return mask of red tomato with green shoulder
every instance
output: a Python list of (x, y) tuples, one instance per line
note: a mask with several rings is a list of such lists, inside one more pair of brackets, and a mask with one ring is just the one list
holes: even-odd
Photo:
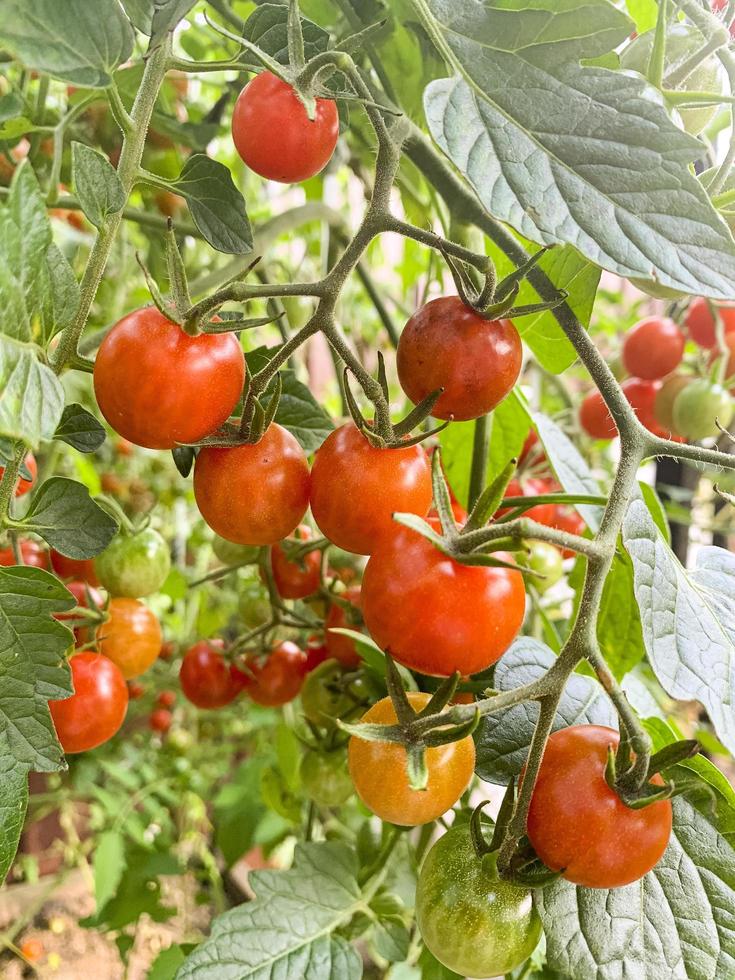
[(345, 590), (338, 598), (343, 602), (333, 602), (330, 607), (325, 622), (325, 644), (328, 657), (338, 661), (343, 667), (352, 668), (358, 667), (362, 662), (354, 640), (342, 634), (331, 632), (334, 628), (342, 628), (360, 631), (363, 623), (363, 618), (361, 612), (362, 601), (361, 590), (360, 586), (353, 586)]
[(108, 619), (99, 626), (97, 632), (97, 643), (99, 650), (119, 667), (125, 679), (131, 679), (147, 671), (159, 655), (163, 643), (160, 623), (151, 609), (138, 600), (129, 598), (113, 598), (108, 605)]
[[(319, 589), (322, 551), (319, 549), (307, 552), (300, 557), (293, 559), (288, 556), (287, 550), (281, 542), (273, 546), (271, 552), (271, 566), (274, 582), (279, 595), (283, 598), (293, 600), (305, 598)], [(311, 539), (313, 535), (310, 526), (301, 524), (294, 531), (291, 541), (303, 543)]]
[(305, 678), (307, 657), (303, 650), (291, 641), (284, 641), (276, 646), (266, 655), (254, 654), (246, 658), (242, 681), (243, 690), (255, 703), (269, 707), (278, 707), (291, 701), (299, 694)]
[(187, 650), (182, 660), (179, 676), (181, 687), (185, 697), (196, 706), (205, 709), (218, 709), (230, 704), (236, 697), (241, 689), (241, 674), (225, 660), (222, 654), (225, 645), (219, 638), (207, 641), (200, 641)]
[[(19, 542), (20, 553), (22, 560), (22, 564), (33, 567), (48, 569), (49, 565), (49, 560), (47, 551), (36, 541), (28, 539), (24, 539)], [(18, 565), (12, 546), (0, 549), (0, 566), (7, 567)]]
[(128, 690), (123, 675), (117, 666), (106, 657), (95, 651), (77, 653), (69, 661), (74, 692), (71, 697), (61, 701), (49, 701), (49, 708), (56, 732), (64, 752), (69, 754), (87, 751), (100, 745), (112, 738), (120, 728), (125, 718), (128, 702)]

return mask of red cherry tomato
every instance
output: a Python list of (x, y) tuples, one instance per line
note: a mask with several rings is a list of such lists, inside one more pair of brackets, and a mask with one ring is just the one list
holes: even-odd
[(640, 421), (649, 431), (656, 435), (665, 435), (656, 418), (655, 411), (655, 405), (656, 397), (661, 386), (661, 382), (649, 380), (642, 380), (638, 378), (629, 378), (620, 386)]
[(543, 463), (547, 463), (547, 458), (535, 429), (531, 429), (523, 445), (519, 458), (519, 467), (526, 468), (532, 468)]
[(680, 363), (683, 356), (685, 341), (684, 335), (674, 321), (666, 317), (654, 316), (639, 321), (626, 335), (623, 343), (622, 358), (626, 370), (635, 377), (649, 380), (662, 378), (673, 371)]
[(456, 671), (465, 676), (481, 671), (497, 661), (508, 648), (522, 626), (525, 609), (525, 592), (521, 572), (508, 568), (460, 565), (440, 552), (422, 536), (407, 528), (400, 528), (392, 538), (385, 540), (368, 561), (362, 584), (362, 605), (366, 625), (375, 642), (406, 667), (431, 675), (447, 676)]
[(241, 689), (241, 674), (226, 662), (220, 651), (225, 647), (221, 640), (216, 639), (208, 641), (200, 641), (189, 648), (183, 658), (180, 670), (179, 677), (183, 693), (190, 702), (201, 708), (220, 708), (232, 702)]
[[(708, 301), (699, 296), (692, 301), (685, 315), (685, 322), (690, 336), (695, 343), (706, 349), (711, 349), (715, 347), (717, 342), (715, 321)], [(717, 306), (718, 312), (723, 321), (724, 329), (726, 335), (735, 331), (735, 306)]]
[(162, 634), (160, 624), (154, 613), (143, 603), (136, 599), (126, 598), (113, 598), (108, 605), (108, 620), (100, 625), (97, 632), (97, 643), (100, 651), (117, 664), (126, 679), (135, 677), (145, 672), (153, 663), (160, 653), (162, 642)]
[[(319, 588), (322, 551), (318, 550), (308, 552), (300, 558), (293, 560), (288, 557), (284, 548), (280, 543), (273, 546), (271, 553), (271, 565), (275, 586), (280, 596), (285, 599), (301, 599), (313, 594)], [(313, 535), (310, 527), (302, 524), (297, 527), (292, 537), (299, 541), (308, 541)]]
[(309, 502), (310, 475), (305, 453), (293, 434), (273, 422), (258, 443), (228, 448), (204, 448), (198, 454), (194, 471), (194, 491), (197, 505), (205, 521), (220, 536), (234, 543), (259, 546), (274, 544), (291, 534), (304, 516)]
[[(586, 529), (586, 525), (584, 520), (578, 512), (570, 505), (556, 505), (554, 517), (550, 525), (555, 528), (581, 536)], [(564, 559), (574, 557), (575, 553), (569, 549), (561, 548), (561, 554)]]
[(267, 71), (263, 71), (249, 82), (239, 95), (232, 115), (232, 131), (233, 141), (240, 156), (248, 167), (265, 178), (285, 183), (304, 181), (318, 173), (325, 167), (334, 152), (339, 132), (339, 122), (336, 102), (326, 99), (317, 99), (315, 117), (310, 121), (305, 107), (292, 86)]
[(312, 635), (307, 640), (305, 669), (308, 674), (329, 658), (325, 640), (324, 638), (316, 635)]
[(85, 582), (92, 586), (99, 586), (99, 581), (96, 574), (94, 559), (74, 559), (66, 557), (54, 549), (51, 549), (50, 556), (51, 566), (59, 578), (66, 579), (71, 579)]
[(110, 659), (94, 651), (75, 654), (69, 661), (70, 665), (74, 694), (66, 700), (49, 702), (49, 707), (58, 738), (65, 753), (70, 754), (90, 750), (109, 740), (120, 728), (125, 717), (128, 701), (128, 691), (122, 673)]
[(362, 599), (360, 586), (355, 586), (345, 590), (340, 597), (344, 601), (350, 604), (350, 610), (335, 602), (331, 605), (325, 621), (325, 643), (328, 657), (337, 660), (345, 667), (352, 668), (359, 666), (361, 662), (361, 658), (357, 650), (354, 640), (342, 634), (329, 632), (335, 628), (346, 628), (359, 631), (362, 621), (360, 612)]
[(143, 696), (145, 689), (144, 685), (136, 681), (130, 681), (127, 683), (129, 699), (132, 700), (136, 700)]
[[(105, 601), (102, 592), (84, 582), (78, 581), (66, 583), (66, 588), (71, 592), (75, 599), (78, 607), (91, 609), (95, 608), (102, 609)], [(73, 631), (76, 646), (81, 646), (88, 642), (90, 630), (83, 626), (77, 626)], [(74, 612), (56, 613), (54, 618), (62, 622), (75, 618)]]
[(586, 395), (580, 406), (579, 419), (582, 429), (591, 437), (597, 439), (614, 439), (618, 434), (618, 430), (599, 391), (595, 390)]
[[(48, 554), (44, 548), (36, 541), (24, 539), (19, 542), (20, 552), (23, 564), (32, 567), (47, 569), (49, 564), (48, 558)], [(13, 548), (9, 546), (0, 550), (0, 566), (14, 566), (18, 564), (16, 560)]]
[[(14, 493), (15, 497), (20, 497), (29, 491), (32, 487), (35, 481), (37, 474), (37, 464), (34, 455), (29, 452), (24, 459), (24, 465), (30, 473), (29, 480), (21, 475), (15, 488)], [(5, 466), (0, 466), (0, 480), (3, 476), (5, 471)]]
[[(561, 873), (563, 878), (578, 885), (595, 888), (617, 888), (638, 880), (654, 867), (666, 849), (672, 829), (672, 809), (670, 801), (661, 801), (637, 810), (627, 807), (605, 781), (608, 747), (618, 748), (619, 734), (610, 728), (580, 724), (553, 733), (548, 741), (529, 809), (527, 831), (534, 849), (548, 867)], [(655, 781), (664, 785), (659, 776)]]
[(164, 734), (170, 729), (173, 718), (171, 711), (165, 708), (157, 708), (149, 715), (149, 727), (154, 731)]
[(409, 398), (417, 404), (434, 391), (444, 389), (434, 406), (431, 414), (440, 419), (470, 420), (489, 413), (509, 394), (519, 375), (522, 362), (522, 344), (517, 330), (510, 320), (488, 320), (463, 302), (457, 295), (432, 300), (416, 312), (406, 323), (397, 347), (397, 368), (401, 386)]
[(189, 335), (152, 306), (130, 313), (117, 323), (102, 342), (94, 365), (94, 389), (101, 412), (115, 431), (136, 445), (154, 449), (171, 449), (178, 443), (193, 443), (210, 434), (226, 421), (240, 398), (244, 381), (244, 356), (238, 340), (233, 333)]
[(252, 700), (261, 705), (269, 707), (281, 706), (293, 700), (300, 691), (307, 672), (307, 655), (292, 641), (284, 641), (273, 648), (265, 658), (261, 655), (251, 655), (246, 660), (246, 670), (243, 675), (242, 685), (245, 692)]
[[(531, 478), (522, 482), (515, 477), (509, 484), (505, 492), (505, 497), (538, 496), (553, 492), (557, 487), (552, 481)], [(540, 504), (524, 512), (524, 516), (545, 525), (550, 525), (554, 517), (556, 505), (552, 503)], [(511, 508), (498, 509), (495, 516), (500, 517), (510, 512)]]
[(322, 533), (341, 549), (360, 554), (370, 554), (383, 536), (392, 534), (397, 526), (391, 517), (394, 512), (407, 512), (425, 516), (431, 506), (432, 492), (430, 468), (427, 456), (421, 446), (401, 448), (374, 448), (352, 423), (347, 423), (331, 433), (316, 453), (312, 470), (311, 507), (314, 518)]
[(156, 704), (161, 707), (166, 708), (171, 708), (175, 703), (177, 697), (175, 691), (166, 689), (160, 692), (156, 698)]

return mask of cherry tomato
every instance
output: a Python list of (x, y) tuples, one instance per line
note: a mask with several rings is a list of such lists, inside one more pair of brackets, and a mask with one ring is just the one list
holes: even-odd
[(618, 430), (599, 391), (595, 390), (586, 395), (580, 406), (579, 420), (582, 428), (590, 437), (597, 439), (614, 439), (618, 434)]
[[(21, 474), (14, 491), (14, 496), (19, 497), (27, 493), (32, 487), (37, 476), (37, 464), (34, 455), (29, 452), (25, 457), (23, 465), (28, 470), (29, 478), (27, 478)], [(0, 480), (3, 476), (5, 471), (5, 466), (0, 466)]]
[(271, 619), (272, 609), (269, 598), (264, 589), (254, 582), (243, 584), (238, 603), (238, 611), (243, 624), (246, 629), (251, 630), (263, 625)]
[(306, 796), (322, 807), (336, 807), (344, 803), (353, 794), (353, 786), (347, 767), (346, 752), (342, 749), (326, 752), (307, 750), (301, 759), (300, 768), (300, 778)]
[(129, 699), (132, 700), (136, 700), (143, 696), (145, 692), (145, 686), (136, 681), (129, 681), (127, 684)]
[(330, 434), (316, 454), (312, 470), (311, 509), (318, 527), (329, 540), (344, 550), (360, 554), (370, 554), (380, 538), (392, 534), (397, 526), (391, 517), (394, 512), (406, 512), (426, 516), (431, 505), (432, 493), (430, 467), (427, 456), (421, 446), (401, 448), (374, 448), (352, 423), (347, 423)]
[(431, 848), (425, 858), (418, 877), (416, 896), (417, 922), (423, 941), (436, 958), (449, 969), (465, 977), (489, 977), (509, 975), (529, 957), (538, 943), (541, 933), (541, 921), (534, 907), (531, 890), (499, 877), (496, 851), (478, 858), (473, 845), (468, 824), (451, 827)]
[(470, 420), (489, 413), (509, 394), (519, 375), (522, 362), (522, 344), (517, 330), (510, 320), (489, 320), (468, 306), (457, 295), (431, 300), (409, 319), (400, 337), (397, 352), (397, 367), (400, 383), (407, 396), (416, 404), (438, 389), (444, 389), (434, 406), (432, 416), (441, 419)]
[(671, 436), (676, 434), (673, 421), (673, 411), (674, 403), (678, 395), (693, 379), (689, 376), (675, 373), (665, 380), (656, 394), (654, 402), (654, 412), (655, 418), (662, 431)]
[[(579, 513), (571, 505), (556, 505), (556, 511), (553, 520), (549, 525), (559, 530), (578, 535), (582, 535), (586, 529), (586, 523)], [(560, 552), (563, 559), (571, 558), (575, 556), (575, 552), (570, 549), (561, 548)]]
[(119, 534), (95, 560), (96, 571), (101, 583), (111, 595), (133, 598), (143, 597), (159, 590), (168, 576), (171, 565), (168, 546), (160, 534), (151, 527), (134, 534)]
[(547, 542), (534, 540), (526, 543), (528, 550), (528, 556), (523, 558), (522, 563), (532, 570), (533, 574), (528, 576), (528, 580), (533, 584), (539, 593), (543, 594), (555, 585), (561, 578), (563, 574), (562, 556), (557, 548)]
[(45, 952), (43, 942), (39, 939), (34, 937), (25, 940), (19, 947), (22, 954), (26, 960), (32, 963), (36, 962), (42, 958)]
[(62, 748), (68, 754), (90, 750), (109, 740), (120, 728), (125, 717), (128, 701), (128, 692), (124, 677), (118, 667), (106, 657), (95, 651), (76, 653), (69, 661), (74, 694), (65, 700), (49, 702), (50, 713)]
[(325, 621), (325, 645), (329, 657), (338, 661), (345, 667), (353, 668), (360, 665), (361, 659), (354, 640), (342, 634), (329, 632), (336, 628), (344, 628), (360, 631), (362, 623), (362, 617), (360, 612), (362, 602), (360, 586), (354, 586), (347, 589), (339, 597), (351, 605), (348, 609), (336, 602), (331, 605)]
[(625, 335), (622, 351), (623, 362), (627, 371), (635, 377), (650, 380), (660, 379), (673, 371), (680, 363), (683, 356), (685, 341), (683, 334), (673, 320), (665, 317), (653, 316), (640, 321)]
[(211, 709), (224, 707), (233, 701), (241, 689), (238, 670), (227, 663), (221, 652), (225, 647), (221, 640), (216, 639), (208, 641), (200, 641), (189, 648), (183, 658), (179, 675), (182, 690), (186, 698), (197, 707)]
[[(619, 736), (616, 731), (602, 726), (580, 725), (563, 729), (552, 734), (547, 744), (528, 814), (527, 833), (536, 853), (549, 868), (560, 872), (566, 880), (585, 887), (604, 888), (622, 887), (641, 878), (656, 865), (667, 847), (672, 827), (672, 809), (670, 801), (661, 801), (641, 809), (628, 808), (604, 779), (608, 747), (618, 748)], [(659, 776), (654, 782), (663, 784)]]
[(149, 727), (154, 731), (164, 734), (170, 729), (173, 718), (171, 711), (165, 708), (157, 708), (149, 715)]
[(74, 559), (66, 557), (54, 549), (51, 549), (50, 556), (51, 567), (60, 579), (72, 579), (86, 582), (92, 586), (99, 586), (100, 584), (95, 568), (95, 559)]
[(173, 641), (170, 640), (163, 643), (160, 650), (159, 657), (161, 660), (168, 661), (172, 659), (177, 650), (177, 644)]
[(212, 548), (215, 555), (224, 565), (232, 565), (242, 563), (247, 563), (254, 564), (258, 561), (260, 553), (259, 547), (236, 544), (218, 536), (220, 535), (214, 535), (212, 542)]
[[(32, 567), (47, 569), (49, 564), (48, 554), (44, 548), (37, 542), (33, 540), (24, 539), (19, 542), (20, 552), (23, 564)], [(9, 546), (0, 550), (0, 566), (15, 566), (18, 564), (12, 547)]]
[(160, 625), (155, 615), (147, 606), (135, 599), (127, 598), (112, 598), (108, 608), (109, 619), (100, 625), (97, 632), (97, 643), (100, 651), (118, 666), (126, 679), (138, 676), (146, 671), (158, 657), (162, 644), (162, 634)]
[(328, 653), (324, 637), (313, 635), (307, 639), (306, 653), (307, 657), (306, 664), (306, 668), (307, 672), (311, 672), (328, 659)]
[(537, 433), (534, 429), (531, 429), (523, 445), (519, 458), (519, 467), (526, 468), (534, 468), (543, 464), (548, 464), (547, 458)]
[(368, 561), (362, 585), (362, 607), (366, 625), (375, 642), (406, 667), (431, 675), (447, 676), (456, 671), (465, 676), (481, 671), (497, 661), (508, 648), (522, 626), (525, 609), (525, 592), (521, 572), (508, 568), (461, 565), (439, 551), (418, 533), (401, 527), (391, 540), (384, 543)]
[(101, 344), (94, 366), (94, 389), (101, 412), (115, 431), (136, 445), (154, 449), (173, 449), (177, 443), (194, 443), (210, 434), (226, 421), (240, 398), (245, 377), (244, 358), (239, 342), (233, 333), (189, 335), (152, 306), (130, 313), (116, 324)]
[(177, 696), (173, 690), (166, 689), (159, 693), (156, 698), (156, 704), (161, 707), (166, 708), (171, 708), (175, 704)]
[(261, 705), (269, 707), (280, 706), (291, 701), (299, 694), (306, 675), (306, 654), (292, 641), (284, 641), (273, 648), (265, 658), (259, 655), (252, 655), (246, 659), (246, 671), (242, 682), (243, 688), (252, 700)]
[[(435, 820), (455, 804), (467, 787), (473, 775), (475, 759), (475, 748), (471, 736), (441, 746), (429, 748), (425, 754), (429, 782), (425, 790), (412, 790), (409, 785), (406, 769), (406, 751), (403, 745), (395, 743), (368, 741), (352, 735), (348, 748), (349, 769), (357, 794), (365, 805), (382, 820), (402, 826), (414, 826)], [(393, 725), (397, 719), (391, 699), (387, 696), (371, 707), (361, 718), (362, 723)], [(422, 692), (408, 692), (407, 697), (414, 710), (420, 710), (430, 701), (430, 694)]]
[(204, 519), (217, 534), (231, 542), (248, 545), (264, 545), (275, 544), (292, 533), (303, 517), (308, 506), (310, 480), (308, 464), (304, 451), (293, 435), (278, 424), (272, 423), (258, 443), (228, 448), (204, 448), (198, 454), (194, 470), (194, 491), (197, 504)]
[[(65, 587), (73, 594), (78, 607), (89, 609), (103, 609), (105, 602), (104, 596), (95, 588), (84, 582), (68, 582)], [(84, 626), (76, 626), (73, 631), (76, 646), (84, 645), (89, 639), (89, 629)], [(62, 622), (75, 619), (74, 611), (54, 614), (54, 618)]]
[(309, 673), (304, 682), (301, 692), (301, 705), (304, 716), (313, 724), (321, 728), (333, 729), (337, 718), (345, 720), (355, 716), (360, 699), (360, 684), (356, 680), (347, 685), (345, 668), (336, 660), (330, 659), (320, 665)]
[(288, 183), (304, 181), (320, 172), (330, 160), (335, 148), (339, 131), (339, 121), (336, 103), (328, 99), (317, 99), (315, 118), (310, 120), (304, 105), (293, 88), (270, 72), (263, 71), (252, 79), (244, 88), (237, 99), (232, 118), (232, 138), (238, 153), (248, 167), (267, 179)]
[[(299, 558), (291, 560), (281, 543), (273, 546), (271, 553), (271, 565), (275, 586), (280, 596), (285, 599), (300, 599), (309, 596), (320, 587), (321, 550), (309, 551)], [(313, 535), (310, 527), (303, 524), (297, 527), (292, 536), (298, 541), (308, 541)]]
[[(505, 492), (505, 497), (537, 496), (544, 495), (554, 491), (557, 487), (552, 481), (534, 478), (521, 480), (515, 477), (508, 485)], [(524, 516), (548, 526), (553, 519), (556, 505), (552, 503), (538, 505), (524, 512)], [(501, 508), (496, 512), (495, 517), (500, 517), (510, 512), (511, 508)]]
[(733, 418), (733, 399), (730, 393), (720, 385), (711, 383), (706, 379), (695, 379), (688, 384), (677, 394), (673, 404), (673, 419), (675, 428), (684, 438), (693, 441), (716, 437), (721, 433), (716, 424), (716, 420), (727, 429)]
[[(709, 301), (699, 296), (692, 301), (685, 315), (685, 321), (689, 334), (693, 341), (703, 348), (708, 349), (714, 349), (717, 343), (716, 326)], [(721, 306), (713, 304), (722, 318), (725, 336), (735, 331), (735, 306)]]
[(656, 397), (661, 386), (660, 382), (635, 378), (628, 378), (621, 386), (623, 392), (643, 426), (656, 435), (664, 435), (663, 431), (657, 421), (654, 410)]

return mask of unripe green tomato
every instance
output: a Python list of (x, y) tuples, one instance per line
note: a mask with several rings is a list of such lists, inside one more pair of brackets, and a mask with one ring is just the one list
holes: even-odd
[(560, 580), (563, 574), (563, 561), (560, 551), (550, 543), (542, 541), (528, 541), (527, 545), (529, 553), (523, 563), (536, 574), (526, 576), (527, 580), (542, 594), (546, 592)]
[(260, 548), (255, 546), (243, 545), (228, 541), (215, 534), (212, 543), (212, 548), (215, 555), (224, 565), (233, 565), (243, 563), (250, 563), (254, 564), (259, 560)]
[(171, 565), (168, 546), (160, 534), (150, 527), (134, 534), (119, 534), (95, 560), (95, 571), (102, 586), (114, 597), (141, 598), (159, 590), (168, 576)]
[(329, 728), (335, 727), (335, 719), (348, 717), (355, 709), (357, 703), (345, 690), (342, 683), (345, 673), (344, 668), (333, 658), (322, 663), (308, 674), (301, 689), (301, 701), (302, 711), (307, 720), (318, 727)]
[(716, 418), (724, 428), (729, 426), (733, 417), (733, 399), (729, 392), (720, 385), (714, 384), (705, 379), (697, 379), (681, 390), (675, 398), (673, 406), (673, 418), (675, 431), (689, 441), (698, 441), (703, 439), (716, 437), (720, 434), (715, 422)]
[(674, 424), (674, 404), (680, 392), (692, 382), (692, 377), (681, 374), (673, 374), (664, 381), (656, 395), (654, 405), (654, 413), (656, 420), (667, 434), (676, 432)]
[(353, 785), (348, 771), (346, 750), (337, 750), (325, 753), (307, 749), (300, 763), (300, 777), (305, 794), (318, 805), (329, 807), (339, 806), (353, 794)]
[(268, 596), (260, 586), (254, 583), (243, 586), (238, 602), (238, 611), (243, 624), (246, 628), (252, 630), (268, 622), (271, 617), (271, 606)]
[(497, 851), (478, 859), (473, 846), (468, 825), (452, 828), (437, 841), (427, 854), (419, 874), (416, 896), (417, 923), (425, 944), (440, 962), (463, 977), (486, 978), (509, 974), (533, 953), (541, 935), (541, 922), (534, 908), (531, 890), (500, 878), (497, 871)]

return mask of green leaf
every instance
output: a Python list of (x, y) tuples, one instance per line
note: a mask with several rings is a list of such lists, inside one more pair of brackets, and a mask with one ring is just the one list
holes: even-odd
[(101, 552), (110, 542), (118, 530), (118, 524), (111, 516), (92, 500), (87, 489), (81, 483), (61, 477), (53, 477), (43, 483), (33, 497), (30, 509), (21, 522), (25, 530), (38, 534), (50, 545), (67, 557), (81, 559), (93, 557)]
[(397, 963), (406, 959), (409, 951), (411, 936), (404, 922), (398, 917), (384, 917), (374, 924), (372, 935), (372, 943), (377, 953), (388, 962)]
[(186, 957), (194, 947), (193, 944), (173, 944), (159, 953), (150, 968), (147, 975), (146, 980), (174, 980), (177, 971), (184, 962)]
[[(536, 243), (574, 245), (586, 259), (616, 274), (644, 279), (687, 292), (728, 299), (735, 294), (735, 241), (687, 165), (702, 157), (702, 144), (675, 126), (661, 100), (641, 76), (580, 65), (579, 60), (595, 58), (616, 48), (631, 32), (632, 22), (608, 0), (502, 0), (479, 4), (474, 0), (413, 0), (426, 28), (457, 75), (429, 83), (425, 91), (424, 106), (431, 135), (467, 179), (488, 211)], [(676, 223), (676, 249), (671, 246), (672, 222)]]
[[(552, 420), (540, 413), (533, 415), (535, 426), (553, 470), (563, 489), (568, 493), (600, 495), (601, 491), (598, 481), (593, 477), (586, 462), (572, 442)], [(596, 505), (580, 504), (577, 508), (592, 532), (598, 530), (603, 510)]]
[(23, 111), (24, 105), (23, 100), (17, 92), (10, 92), (0, 96), (0, 122), (5, 122), (21, 115)]
[(154, 11), (151, 24), (151, 46), (159, 45), (167, 33), (173, 30), (176, 26), (186, 15), (197, 0), (154, 0)]
[[(476, 746), (476, 771), (482, 780), (505, 786), (512, 777), (517, 777), (526, 761), (538, 714), (538, 702), (527, 702), (483, 717), (474, 735)], [(616, 714), (600, 685), (593, 678), (573, 673), (568, 681), (558, 707), (553, 727), (554, 731), (576, 724), (590, 724), (617, 727)], [(495, 666), (492, 687), (499, 691), (511, 690), (533, 682), (543, 675), (556, 660), (556, 656), (545, 645), (530, 637), (519, 637)]]
[(664, 690), (673, 698), (700, 701), (707, 711), (718, 736), (731, 752), (735, 752), (735, 632), (735, 555), (713, 545), (698, 550), (695, 568), (686, 571), (671, 550), (650, 515), (643, 501), (634, 499), (628, 508), (622, 529), (624, 545), (633, 561), (635, 593), (640, 608), (644, 640), (649, 661)]
[(105, 156), (96, 150), (79, 142), (72, 142), (72, 168), (73, 180), (82, 209), (91, 223), (98, 228), (102, 227), (108, 215), (122, 210), (126, 202), (126, 196), (116, 170)]
[(627, 554), (617, 552), (605, 581), (597, 623), (597, 635), (601, 650), (616, 679), (620, 680), (646, 655), (642, 631), (640, 613), (634, 590), (633, 563)]
[(85, 453), (90, 453), (95, 451), (104, 443), (106, 436), (105, 430), (96, 417), (80, 405), (72, 402), (64, 408), (59, 424), (54, 434), (54, 438), (63, 441), (79, 451)]
[(60, 381), (47, 366), (39, 362), (30, 348), (0, 335), (0, 436), (21, 439), (35, 450), (42, 440), (51, 439), (61, 418), (64, 402), (64, 393)]
[(353, 947), (334, 932), (345, 924), (360, 907), (361, 893), (356, 881), (357, 865), (354, 852), (341, 842), (298, 844), (293, 868), (287, 871), (261, 871), (251, 874), (250, 879), (256, 899), (227, 912), (215, 920), (210, 937), (194, 951), (177, 973), (177, 980), (221, 980), (226, 975), (243, 980), (276, 980), (281, 977), (292, 977), (301, 980), (360, 980), (363, 970), (361, 957)]
[(626, 5), (629, 15), (635, 22), (637, 34), (641, 34), (655, 27), (658, 13), (658, 5), (657, 0), (626, 0)]
[(34, 69), (79, 86), (102, 88), (110, 85), (114, 69), (129, 58), (133, 49), (133, 31), (117, 0), (64, 0), (32, 0), (5, 0), (0, 27), (0, 39), (27, 68)]
[(159, 876), (181, 873), (180, 863), (167, 851), (152, 851), (137, 845), (127, 847), (126, 866), (115, 891), (110, 896), (104, 907), (97, 910), (96, 914), (81, 922), (84, 926), (102, 927), (109, 930), (116, 930), (136, 921), (143, 915), (147, 915), (155, 922), (163, 922), (175, 915), (175, 909), (162, 905)]
[(131, 22), (136, 29), (149, 36), (151, 35), (155, 0), (121, 0), (123, 8)]
[[(289, 61), (287, 33), (288, 10), (287, 5), (276, 3), (265, 3), (258, 6), (247, 19), (243, 33), (244, 38), (250, 41), (281, 64), (288, 65)], [(302, 17), (301, 23), (304, 40), (305, 57), (307, 61), (327, 49), (329, 42), (329, 34), (312, 21)], [(241, 58), (251, 64), (254, 57), (248, 51), (244, 51)]]
[[(300, 382), (292, 370), (286, 369), (280, 372), (283, 389), (274, 420), (290, 431), (308, 454), (315, 452), (334, 428), (333, 422), (322, 406), (318, 403), (307, 386)], [(263, 407), (267, 409), (274, 385), (270, 385), (262, 400)]]
[(0, 761), (0, 884), (4, 881), (15, 856), (26, 813), (28, 800), (28, 784), (27, 767), (17, 765), (11, 757), (3, 755)]
[(5, 122), (0, 125), (0, 140), (13, 141), (25, 134), (35, 132), (37, 128), (30, 119), (23, 116), (18, 116)]
[(242, 254), (250, 252), (253, 246), (252, 233), (243, 198), (233, 182), (231, 174), (227, 167), (203, 154), (193, 154), (186, 162), (178, 179), (172, 183), (172, 189), (187, 199), (193, 221), (208, 243), (217, 250), (230, 254)]
[(105, 905), (117, 892), (126, 864), (124, 845), (124, 839), (119, 832), (112, 830), (101, 834), (96, 841), (93, 860), (96, 905), (98, 909), (102, 909)]
[(570, 980), (618, 980), (622, 976), (647, 980), (688, 977), (700, 980), (716, 980), (735, 975), (735, 926), (731, 912), (735, 905), (735, 851), (710, 823), (684, 798), (673, 800), (674, 822), (672, 837), (665, 854), (653, 870), (636, 883), (612, 890), (579, 888), (561, 879), (535, 892), (533, 897), (542, 919), (546, 936), (548, 965)]
[(638, 486), (644, 501), (656, 525), (666, 539), (667, 543), (671, 544), (671, 531), (665, 509), (654, 487), (653, 487), (639, 480)]

